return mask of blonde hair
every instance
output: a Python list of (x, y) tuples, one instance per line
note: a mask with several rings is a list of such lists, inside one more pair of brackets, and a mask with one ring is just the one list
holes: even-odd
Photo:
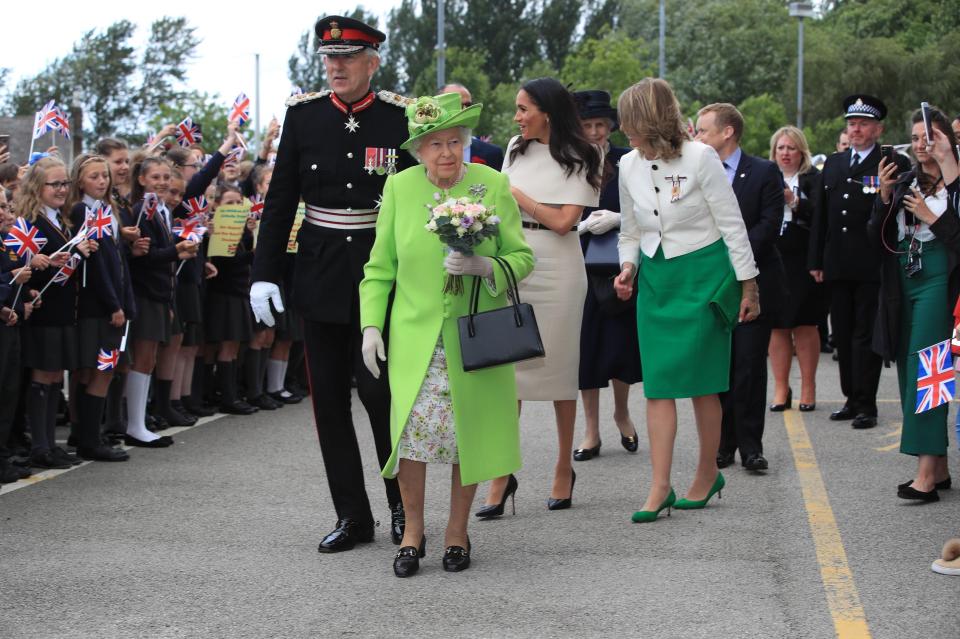
[(683, 121), (679, 103), (670, 85), (665, 80), (648, 77), (628, 88), (620, 96), (617, 103), (621, 129), (631, 137), (635, 137), (641, 140), (644, 147), (643, 152), (653, 153), (653, 157), (668, 160), (679, 157), (683, 142), (690, 139)]
[(14, 210), (16, 215), (23, 218), (32, 223), (36, 221), (37, 217), (42, 214), (44, 206), (39, 196), (46, 183), (48, 170), (58, 167), (66, 168), (65, 164), (58, 158), (48, 157), (39, 160), (28, 169), (24, 176), (14, 204)]
[(701, 108), (698, 112), (698, 117), (708, 113), (713, 113), (715, 116), (715, 124), (721, 129), (728, 126), (732, 127), (734, 140), (738, 142), (741, 140), (744, 129), (744, 118), (738, 109), (733, 105), (729, 103), (714, 103)]
[(85, 170), (91, 165), (99, 162), (104, 164), (107, 168), (108, 180), (108, 186), (105, 195), (100, 199), (103, 203), (117, 209), (116, 205), (111, 196), (113, 185), (113, 180), (109, 165), (105, 157), (94, 154), (81, 154), (73, 162), (70, 173), (71, 184), (65, 208), (68, 212), (72, 212), (72, 208), (79, 202), (83, 200), (84, 193), (82, 189), (81, 181)]
[(788, 125), (780, 128), (773, 134), (770, 140), (770, 154), (769, 159), (776, 163), (776, 146), (779, 139), (784, 136), (788, 137), (797, 147), (801, 151), (802, 157), (800, 166), (798, 169), (798, 174), (807, 173), (812, 167), (812, 162), (811, 155), (808, 143), (803, 132), (797, 127)]

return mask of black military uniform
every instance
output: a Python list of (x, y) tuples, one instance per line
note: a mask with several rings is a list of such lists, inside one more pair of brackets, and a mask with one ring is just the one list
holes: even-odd
[[(822, 169), (822, 187), (812, 225), (809, 264), (811, 270), (822, 270), (831, 294), (830, 310), (834, 341), (838, 354), (841, 388), (846, 400), (845, 406), (831, 415), (834, 420), (854, 419), (854, 427), (867, 428), (875, 425), (877, 413), (876, 397), (882, 365), (881, 358), (872, 349), (873, 326), (877, 315), (880, 272), (880, 257), (868, 242), (867, 227), (879, 188), (878, 169), (881, 154), (878, 142), (864, 157), (853, 158), (854, 148), (829, 156)], [(879, 99), (864, 94), (847, 97), (844, 103), (847, 118), (868, 118), (883, 120), (887, 109)], [(910, 168), (904, 158), (898, 160), (901, 171)]]
[[(284, 276), (288, 236), (301, 198), (308, 208), (298, 238), (292, 303), (304, 320), (305, 349), (316, 424), (331, 494), (339, 519), (336, 530), (320, 542), (320, 552), (348, 550), (358, 541), (372, 541), (374, 520), (364, 486), (363, 468), (351, 415), (351, 377), (356, 377), (358, 394), (370, 419), (380, 465), (387, 463), (391, 450), (389, 422), (390, 396), (386, 371), (376, 380), (362, 363), (358, 287), (375, 238), (374, 226), (386, 176), (414, 165), (414, 159), (399, 147), (407, 139), (406, 98), (386, 91), (370, 92), (360, 100), (348, 105), (330, 90), (291, 97), (285, 118), (277, 157), (261, 223), (252, 279), (280, 284)], [(317, 22), (316, 29), (321, 45), (319, 52), (328, 55), (351, 55), (368, 47), (376, 49), (386, 35), (358, 21), (332, 15)], [(396, 544), (402, 535), (402, 506), (397, 480), (385, 480), (387, 496), (393, 515), (391, 533)]]

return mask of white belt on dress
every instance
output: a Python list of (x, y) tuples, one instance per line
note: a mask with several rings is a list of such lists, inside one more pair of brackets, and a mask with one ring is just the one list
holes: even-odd
[(307, 204), (305, 212), (305, 221), (311, 224), (322, 227), (342, 230), (365, 229), (375, 228), (378, 215), (378, 209), (326, 209)]

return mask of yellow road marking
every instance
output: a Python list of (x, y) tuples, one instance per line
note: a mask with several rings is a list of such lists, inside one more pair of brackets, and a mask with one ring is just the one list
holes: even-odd
[(799, 412), (787, 411), (783, 413), (785, 425), (799, 477), (810, 528), (815, 547), (826, 597), (836, 634), (839, 639), (870, 639), (871, 635), (834, 515), (829, 499), (803, 419)]

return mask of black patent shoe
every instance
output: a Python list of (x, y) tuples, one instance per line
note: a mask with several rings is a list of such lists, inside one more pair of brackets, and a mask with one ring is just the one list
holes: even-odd
[(852, 428), (857, 429), (867, 429), (875, 427), (877, 424), (877, 417), (861, 413), (856, 416), (852, 423)]
[[(948, 490), (952, 488), (952, 480), (949, 475), (947, 478), (941, 481), (935, 482), (935, 488), (937, 491), (942, 490)], [(910, 480), (898, 485), (898, 490), (909, 487), (913, 482), (915, 480)]]
[(940, 500), (937, 489), (935, 488), (928, 492), (920, 491), (908, 485), (903, 487), (898, 488), (898, 498), (926, 503), (936, 502)]
[(470, 564), (471, 543), (468, 536), (466, 549), (460, 546), (450, 546), (445, 549), (442, 561), (444, 571), (451, 572), (458, 572), (468, 569)]
[(247, 403), (239, 400), (234, 400), (236, 401), (220, 404), (219, 411), (226, 414), (239, 415), (249, 415), (257, 412), (259, 409)]
[(855, 418), (857, 414), (851, 407), (845, 405), (840, 409), (831, 413), (829, 417), (830, 421), (842, 421), (851, 420)]
[(274, 400), (283, 404), (296, 404), (302, 402), (303, 396), (293, 394), (287, 391), (275, 391), (277, 392), (266, 393)]
[(770, 404), (769, 409), (772, 412), (784, 412), (784, 411), (792, 408), (792, 389), (788, 388), (787, 398), (785, 402), (780, 404)]
[(276, 410), (278, 407), (277, 403), (265, 394), (260, 395), (252, 398), (248, 398), (248, 404), (262, 410)]
[(0, 484), (7, 484), (16, 482), (21, 479), (20, 474), (6, 459), (0, 458)]
[(816, 408), (816, 403), (812, 403), (808, 404), (804, 403), (799, 403), (799, 410), (802, 412), (813, 412)]
[(422, 536), (419, 548), (408, 546), (401, 547), (397, 553), (394, 560), (393, 567), (395, 575), (400, 578), (404, 578), (412, 576), (419, 571), (420, 558), (425, 557), (425, 536)]
[(768, 463), (761, 453), (755, 453), (748, 456), (746, 460), (743, 461), (743, 467), (750, 471), (763, 471), (768, 469)]
[(716, 459), (717, 465), (719, 469), (727, 468), (733, 464), (735, 460), (735, 453), (731, 453), (719, 452)]
[(101, 445), (93, 448), (85, 448), (81, 447), (76, 450), (79, 457), (85, 460), (109, 462), (120, 462), (129, 460), (129, 454), (124, 450), (105, 445)]
[(548, 498), (547, 505), (548, 510), (556, 510), (569, 509), (572, 505), (572, 495), (576, 480), (576, 475), (575, 471), (572, 471), (572, 476), (570, 492), (570, 497), (557, 499), (558, 498)]
[(599, 456), (602, 442), (598, 442), (597, 446), (590, 448), (579, 448), (574, 451), (573, 458), (576, 461), (586, 461)]
[(390, 529), (391, 539), (394, 545), (398, 545), (401, 543), (404, 532), (405, 524), (405, 512), (402, 503), (401, 503), (391, 507), (391, 525)]
[(510, 497), (512, 505), (512, 513), (516, 515), (515, 502), (515, 494), (518, 488), (518, 481), (512, 473), (508, 478), (508, 483), (500, 502), (498, 504), (486, 505), (480, 508), (475, 514), (477, 518), (488, 519), (498, 517), (504, 514), (506, 500)]
[(374, 535), (373, 523), (364, 525), (350, 518), (345, 518), (338, 520), (335, 530), (325, 536), (318, 546), (318, 552), (325, 553), (335, 553), (353, 549), (357, 543), (368, 543), (373, 541)]
[(621, 435), (621, 444), (625, 450), (629, 452), (634, 453), (638, 450), (639, 443), (639, 439), (638, 435), (635, 430), (634, 435), (630, 436), (625, 436)]
[(53, 447), (50, 452), (53, 457), (59, 460), (74, 466), (82, 464), (83, 461), (74, 455), (59, 447)]
[(155, 440), (149, 441), (145, 441), (129, 435), (124, 435), (124, 444), (128, 446), (148, 448), (165, 448), (170, 446), (175, 442), (170, 436), (162, 436)]

